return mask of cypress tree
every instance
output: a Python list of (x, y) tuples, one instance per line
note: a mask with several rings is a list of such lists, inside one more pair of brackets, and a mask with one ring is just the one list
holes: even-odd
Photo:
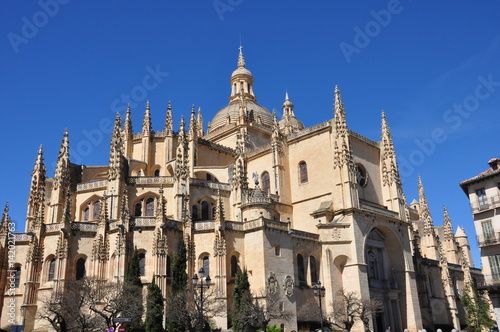
[(162, 324), (163, 318), (164, 304), (163, 299), (160, 288), (158, 286), (155, 282), (155, 278), (153, 275), (153, 281), (148, 285), (147, 306), (145, 329), (146, 332), (162, 332), (163, 330)]
[(490, 330), (495, 327), (495, 323), (490, 317), (490, 306), (489, 304), (482, 294), (480, 294), (470, 283), (464, 287), (463, 294), (461, 300), (466, 310), (466, 322), (470, 328), (471, 326), (475, 332), (480, 332), (486, 329)]
[(141, 288), (142, 284), (140, 277), (140, 273), (139, 260), (137, 248), (135, 248), (132, 256), (130, 260), (127, 265), (125, 273), (125, 282), (131, 285), (140, 286)]
[(245, 268), (243, 272), (236, 275), (235, 287), (233, 290), (233, 298), (232, 321), (232, 327), (233, 331), (238, 332), (254, 331), (256, 323), (252, 318), (253, 304), (249, 281), (248, 280), (248, 274)]
[(187, 265), (187, 250), (184, 241), (181, 241), (179, 245), (178, 251), (174, 254), (172, 272), (172, 295), (175, 295), (181, 291), (185, 290), (187, 283), (187, 275), (186, 271)]

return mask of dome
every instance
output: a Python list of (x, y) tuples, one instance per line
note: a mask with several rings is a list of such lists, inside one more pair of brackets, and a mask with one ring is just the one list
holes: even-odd
[(244, 67), (240, 67), (233, 71), (231, 77), (233, 77), (237, 75), (247, 75), (252, 76), (251, 72), (247, 69)]
[[(241, 100), (235, 100), (217, 112), (210, 123), (210, 133), (228, 124), (228, 118), (230, 123), (235, 123), (238, 118)], [(246, 100), (246, 106), (249, 116), (249, 123), (260, 123), (266, 126), (272, 127), (273, 123), (273, 117), (271, 113), (265, 108), (261, 106), (255, 102), (251, 100)]]
[[(294, 117), (290, 117), (288, 121), (288, 125), (295, 131), (303, 130), (305, 127), (303, 123), (301, 121)], [(284, 130), (287, 125), (287, 120), (285, 119), (281, 119), (279, 122), (279, 126), (280, 130)]]

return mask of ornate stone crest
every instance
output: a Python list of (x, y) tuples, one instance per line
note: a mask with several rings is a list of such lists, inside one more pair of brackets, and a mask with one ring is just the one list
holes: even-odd
[(289, 297), (293, 296), (294, 282), (293, 277), (287, 275), (284, 280), (283, 288), (287, 297)]
[(267, 280), (267, 289), (269, 294), (275, 294), (278, 288), (278, 282), (273, 272), (270, 272), (269, 276)]

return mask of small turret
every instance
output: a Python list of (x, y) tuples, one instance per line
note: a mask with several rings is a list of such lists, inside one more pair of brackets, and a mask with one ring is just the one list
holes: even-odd
[(152, 127), (150, 109), (150, 103), (151, 102), (147, 101), (145, 109), (145, 111), (142, 128), (142, 132), (143, 136), (151, 136), (152, 132)]

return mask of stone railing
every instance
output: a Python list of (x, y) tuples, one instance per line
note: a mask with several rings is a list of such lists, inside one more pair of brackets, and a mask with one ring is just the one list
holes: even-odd
[(14, 236), (16, 242), (26, 241), (30, 241), (32, 237), (32, 235), (25, 233), (15, 233)]
[(288, 231), (290, 223), (278, 221), (276, 220), (265, 219), (265, 223), (266, 227), (270, 228), (284, 231)]
[(116, 219), (115, 221), (110, 221), (109, 224), (109, 230), (113, 230), (118, 228)]
[(71, 229), (75, 231), (86, 232), (96, 232), (98, 227), (98, 223), (86, 222), (73, 222), (71, 225)]
[(206, 146), (213, 150), (222, 152), (228, 154), (233, 155), (235, 154), (235, 150), (229, 147), (201, 138), (199, 138), (198, 141), (199, 144), (205, 146)]
[(319, 240), (319, 235), (317, 234), (307, 232), (293, 229), (292, 228), (289, 232), (292, 236), (310, 240)]
[(133, 218), (132, 222), (135, 227), (148, 227), (155, 226), (156, 224), (156, 217), (133, 217)]
[(128, 180), (128, 184), (137, 185), (154, 185), (169, 184), (173, 184), (174, 182), (174, 177), (164, 176), (144, 176), (142, 177), (129, 177)]
[(190, 184), (194, 186), (201, 187), (211, 188), (211, 189), (224, 191), (228, 191), (232, 190), (230, 185), (226, 183), (222, 183), (205, 180), (193, 178), (190, 178)]
[(375, 147), (378, 147), (378, 143), (359, 134), (351, 130), (348, 130), (349, 134), (350, 135), (357, 138), (358, 139), (366, 143)]
[(137, 139), (141, 139), (143, 136), (142, 132), (140, 133), (136, 133), (132, 135), (132, 137), (134, 140)]
[(225, 224), (225, 228), (229, 230), (242, 231), (244, 230), (243, 223), (239, 222), (226, 221)]
[(326, 127), (330, 126), (330, 121), (325, 121), (325, 122), (309, 127), (297, 132), (292, 133), (286, 137), (289, 142), (290, 140), (304, 136), (316, 131), (320, 130)]
[(214, 228), (214, 221), (212, 220), (208, 220), (210, 221), (200, 221), (194, 222), (194, 229), (198, 231), (207, 230), (213, 230)]
[(272, 199), (269, 195), (268, 193), (264, 192), (259, 188), (255, 189), (247, 189), (243, 190), (243, 204), (254, 204), (258, 203), (263, 204), (272, 204), (273, 200)]
[(55, 224), (45, 224), (45, 233), (57, 232), (60, 231), (63, 225), (64, 224), (57, 223)]
[(94, 181), (82, 183), (78, 183), (77, 186), (77, 192), (79, 191), (83, 191), (93, 189), (106, 188), (108, 181), (106, 180), (97, 180), (99, 181)]
[(363, 209), (376, 213), (384, 215), (388, 217), (394, 218), (398, 218), (399, 214), (397, 212), (393, 211), (387, 209), (387, 207), (380, 205), (376, 203), (360, 199), (360, 207)]

